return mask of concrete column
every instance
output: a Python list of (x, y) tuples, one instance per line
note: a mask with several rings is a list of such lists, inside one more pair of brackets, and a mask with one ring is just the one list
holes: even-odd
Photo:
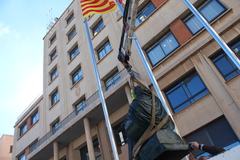
[(91, 134), (91, 130), (89, 120), (88, 118), (85, 118), (83, 119), (85, 132), (87, 144), (88, 152), (90, 160), (95, 160), (94, 150), (92, 137)]
[(54, 142), (53, 145), (54, 154), (53, 152), (54, 160), (59, 160), (58, 149), (58, 142)]
[(125, 91), (129, 104), (131, 104), (132, 100), (130, 92), (130, 88), (127, 84), (127, 87), (126, 85), (124, 89), (126, 90)]

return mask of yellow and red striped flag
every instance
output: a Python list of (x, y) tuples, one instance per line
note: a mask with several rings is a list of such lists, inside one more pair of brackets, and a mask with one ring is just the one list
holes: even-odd
[(84, 19), (85, 18), (90, 15), (96, 13), (102, 14), (107, 13), (114, 11), (117, 7), (117, 5), (114, 1), (110, 0), (80, 0), (81, 7), (82, 9)]

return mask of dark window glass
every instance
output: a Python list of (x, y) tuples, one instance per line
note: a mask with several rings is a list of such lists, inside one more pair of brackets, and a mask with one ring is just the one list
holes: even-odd
[(59, 99), (58, 91), (57, 91), (53, 93), (51, 97), (51, 105), (54, 105)]
[[(184, 138), (188, 144), (188, 142), (196, 141), (201, 144), (211, 145), (221, 147), (227, 149), (229, 149), (235, 146), (240, 144), (238, 139), (231, 127), (227, 121), (225, 117), (221, 117), (217, 119), (192, 133), (191, 134), (184, 137)], [(203, 156), (202, 154), (205, 152), (201, 151), (194, 151), (196, 152), (191, 152), (196, 156)], [(204, 157), (206, 154), (210, 155), (207, 153), (205, 153)]]
[(18, 160), (26, 160), (26, 156), (25, 153), (21, 155), (18, 157)]
[(102, 19), (97, 25), (93, 27), (92, 32), (93, 32), (93, 36), (94, 36), (104, 27), (104, 23)]
[(151, 63), (153, 66), (155, 65), (164, 58), (172, 52), (178, 47), (179, 47), (179, 44), (176, 39), (173, 35), (174, 34), (170, 33), (162, 39), (156, 43), (151, 47), (147, 50), (147, 54), (149, 58)]
[(82, 77), (82, 71), (83, 70), (79, 69), (72, 75), (72, 83), (73, 85), (79, 81)]
[(107, 42), (97, 51), (99, 60), (101, 59), (110, 52), (112, 48), (111, 47), (109, 40), (108, 42)]
[[(226, 80), (228, 80), (234, 77), (239, 74), (240, 74), (240, 70), (237, 67), (232, 61), (225, 53), (222, 49), (221, 51), (212, 57), (211, 58), (212, 61), (215, 65), (221, 74), (224, 78)], [(228, 46), (231, 48), (238, 58), (240, 58), (239, 54), (240, 46), (240, 38), (237, 39)]]
[(72, 60), (79, 52), (78, 46), (74, 47), (70, 52), (70, 60)]
[[(100, 148), (99, 147), (98, 139), (96, 139), (93, 141), (94, 151), (95, 159), (97, 160), (101, 160), (102, 157), (101, 156)], [(84, 146), (84, 147), (80, 149), (81, 160), (89, 160), (89, 156), (87, 146)]]
[(87, 108), (87, 104), (84, 98), (83, 100), (78, 103), (75, 107), (76, 108), (76, 112), (77, 114), (81, 112), (86, 108)]
[(51, 74), (51, 81), (55, 79), (58, 75), (57, 69), (56, 69), (52, 71)]
[(146, 7), (139, 11), (136, 18), (135, 27), (136, 27), (146, 19), (156, 8), (151, 1), (150, 3), (146, 5)]
[(225, 79), (226, 80), (228, 80), (234, 77), (240, 73), (240, 71), (236, 66), (224, 52), (220, 52), (220, 53), (216, 55), (213, 58), (212, 56), (212, 61), (215, 65), (219, 71)]
[(54, 50), (54, 51), (50, 56), (50, 61), (53, 61), (56, 57), (57, 55), (56, 50)]
[[(224, 12), (228, 9), (227, 8), (221, 4), (218, 0), (210, 0), (208, 1), (199, 7), (198, 6), (198, 10), (202, 15), (208, 22), (211, 22), (219, 16)], [(185, 23), (192, 33), (193, 34), (195, 34), (203, 28), (203, 26), (197, 18), (193, 15), (192, 16), (186, 19), (185, 22)]]
[(66, 23), (67, 21), (67, 26), (74, 18), (74, 13), (73, 13), (67, 18)]
[(56, 38), (56, 34), (50, 39), (50, 43), (51, 45), (55, 42)]
[(60, 124), (58, 120), (57, 122), (55, 122), (52, 126), (52, 132), (53, 134), (59, 130), (60, 128)]
[(169, 89), (165, 92), (165, 93), (174, 112), (175, 113), (181, 110), (192, 103), (199, 99), (205, 95), (209, 92), (208, 90), (195, 70), (194, 72), (192, 72), (175, 84)]
[(118, 146), (121, 146), (125, 144), (126, 143), (127, 135), (125, 129), (121, 127), (121, 123), (117, 125), (118, 126), (113, 127), (114, 134), (116, 142), (117, 147)]
[(20, 136), (22, 136), (27, 130), (27, 123), (24, 123), (20, 128)]
[(31, 120), (31, 124), (33, 124), (37, 122), (38, 120), (38, 112), (36, 112), (32, 115)]
[(120, 76), (119, 72), (116, 72), (110, 76), (105, 82), (106, 90), (110, 89), (110, 88), (116, 84), (117, 82), (121, 80), (121, 76)]
[(13, 146), (11, 145), (10, 145), (10, 152), (11, 154), (13, 150)]
[(68, 35), (68, 41), (70, 41), (76, 34), (76, 29), (74, 28)]

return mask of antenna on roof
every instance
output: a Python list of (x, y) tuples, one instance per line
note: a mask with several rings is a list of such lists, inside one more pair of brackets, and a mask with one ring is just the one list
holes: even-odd
[[(49, 13), (46, 15), (47, 23), (47, 31), (45, 32), (47, 32), (53, 27), (54, 23), (52, 17), (52, 7), (50, 11), (49, 9)], [(49, 14), (49, 18), (48, 16)], [(56, 23), (56, 20), (55, 21)]]

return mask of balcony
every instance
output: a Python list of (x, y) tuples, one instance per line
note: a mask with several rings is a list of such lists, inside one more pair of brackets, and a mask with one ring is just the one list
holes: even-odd
[[(59, 151), (72, 142), (84, 134), (85, 134), (83, 121), (83, 117), (86, 117), (90, 119), (90, 124), (91, 128), (101, 121), (105, 119), (103, 114), (102, 107), (98, 91), (85, 101), (84, 107), (80, 110), (75, 110), (59, 123), (57, 130), (54, 128), (36, 142), (36, 145), (34, 145), (34, 148), (30, 148), (30, 153), (27, 158), (31, 160), (39, 159), (39, 160), (52, 158), (53, 154), (53, 142), (57, 141), (58, 145)], [(108, 110), (108, 114), (110, 115), (112, 114), (123, 106), (128, 103), (128, 100), (124, 88), (128, 83), (130, 76), (126, 70), (127, 69), (123, 69), (123, 70), (119, 72), (120, 80), (114, 81), (110, 88), (105, 86), (106, 85), (102, 86), (102, 90), (104, 94), (107, 108)], [(139, 75), (134, 71), (135, 76), (139, 78)]]

